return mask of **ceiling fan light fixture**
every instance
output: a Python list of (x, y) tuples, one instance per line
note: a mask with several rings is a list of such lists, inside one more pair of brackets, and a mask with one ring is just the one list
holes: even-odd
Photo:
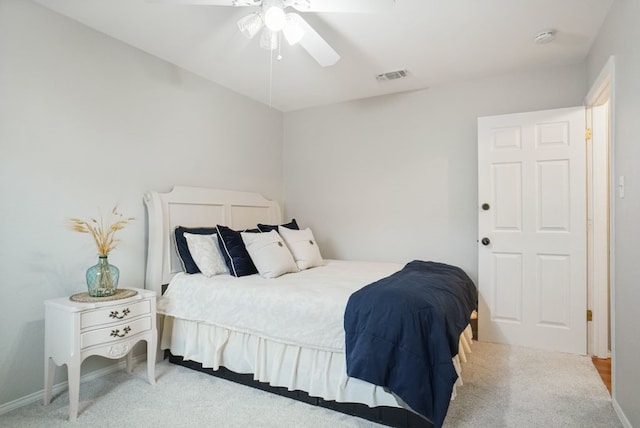
[(266, 9), (264, 18), (265, 24), (270, 31), (276, 32), (281, 30), (285, 27), (286, 21), (286, 17), (284, 12), (282, 8), (277, 6), (272, 6)]
[(246, 36), (249, 39), (253, 39), (263, 26), (264, 24), (264, 20), (261, 12), (255, 12), (240, 19), (237, 23), (238, 27), (242, 34)]
[(261, 35), (260, 42), (260, 46), (264, 49), (271, 51), (277, 49), (278, 45), (278, 33), (270, 30), (267, 26), (263, 31)]
[(282, 30), (285, 37), (288, 43), (293, 46), (299, 42), (304, 36), (304, 31), (296, 20), (296, 14), (286, 14), (286, 21), (285, 25)]

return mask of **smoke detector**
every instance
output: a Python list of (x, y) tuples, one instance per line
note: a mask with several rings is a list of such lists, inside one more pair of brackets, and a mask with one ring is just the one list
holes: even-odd
[(534, 36), (534, 43), (537, 44), (544, 44), (549, 43), (555, 39), (556, 35), (556, 30), (550, 29), (549, 30), (545, 30), (538, 33)]
[(403, 70), (398, 70), (379, 74), (376, 76), (376, 80), (381, 81), (386, 81), (395, 80), (407, 77), (409, 72), (405, 69), (401, 69)]

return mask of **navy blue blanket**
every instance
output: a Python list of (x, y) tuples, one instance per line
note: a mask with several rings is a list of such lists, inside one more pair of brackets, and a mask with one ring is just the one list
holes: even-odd
[(459, 337), (469, 322), (471, 313), (477, 306), (477, 290), (471, 279), (459, 268), (441, 263), (418, 261), (412, 261), (401, 270), (390, 276), (373, 283), (352, 294), (347, 304), (344, 317), (347, 375), (387, 388), (401, 399), (414, 411), (424, 416), (438, 427), (443, 424), (457, 375), (451, 359), (458, 353)]

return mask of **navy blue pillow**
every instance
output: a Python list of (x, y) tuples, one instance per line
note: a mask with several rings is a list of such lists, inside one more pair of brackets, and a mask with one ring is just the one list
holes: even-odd
[(174, 231), (177, 251), (182, 263), (183, 268), (186, 273), (193, 274), (201, 272), (194, 261), (189, 251), (187, 242), (184, 236), (185, 232), (193, 234), (209, 235), (218, 233), (216, 227), (202, 227), (192, 228), (177, 226)]
[[(272, 225), (258, 224), (258, 229), (262, 232), (269, 232), (272, 230), (278, 230), (278, 225)], [(282, 224), (281, 226), (291, 229), (295, 230), (299, 230), (299, 227), (294, 217), (294, 219), (292, 219), (290, 223)]]
[[(217, 233), (219, 244), (223, 257), (231, 275), (238, 277), (245, 276), (258, 273), (257, 269), (254, 264), (248, 252), (242, 239), (240, 231), (236, 231), (224, 226), (217, 225)], [(249, 229), (244, 232), (250, 232), (259, 233), (259, 229)]]

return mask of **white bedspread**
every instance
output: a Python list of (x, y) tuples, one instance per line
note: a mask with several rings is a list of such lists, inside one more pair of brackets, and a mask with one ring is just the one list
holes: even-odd
[(181, 319), (202, 322), (235, 331), (251, 334), (278, 342), (334, 352), (344, 352), (343, 315), (349, 296), (355, 291), (370, 283), (387, 276), (401, 269), (403, 265), (387, 263), (355, 262), (327, 260), (324, 266), (286, 275), (273, 279), (264, 279), (257, 275), (238, 278), (227, 275), (219, 275), (209, 278), (201, 274), (190, 275), (181, 273), (174, 277), (165, 293), (158, 301), (158, 313)]

